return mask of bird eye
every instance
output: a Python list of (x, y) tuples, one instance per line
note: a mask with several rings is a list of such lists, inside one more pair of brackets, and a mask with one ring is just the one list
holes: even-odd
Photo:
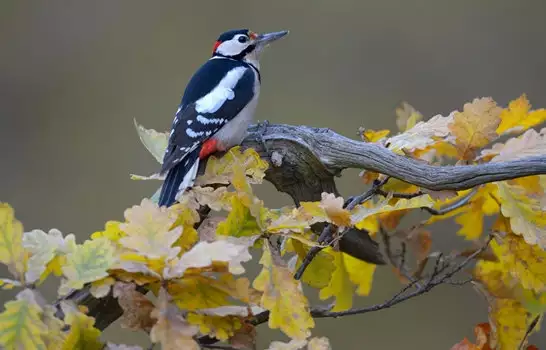
[(248, 41), (248, 37), (246, 36), (240, 36), (238, 39), (238, 40), (240, 43), (244, 43)]

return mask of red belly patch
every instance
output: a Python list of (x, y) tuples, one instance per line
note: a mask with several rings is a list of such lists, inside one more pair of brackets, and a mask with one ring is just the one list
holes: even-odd
[(210, 155), (214, 153), (219, 150), (218, 147), (218, 141), (212, 138), (207, 140), (203, 143), (203, 145), (199, 154), (199, 158), (202, 159), (206, 158)]

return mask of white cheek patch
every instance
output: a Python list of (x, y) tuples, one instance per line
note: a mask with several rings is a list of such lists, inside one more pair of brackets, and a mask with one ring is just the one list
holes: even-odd
[(219, 110), (226, 101), (235, 98), (235, 95), (233, 89), (248, 68), (244, 67), (236, 67), (227, 73), (226, 75), (213, 90), (203, 97), (196, 101), (195, 111), (199, 113), (214, 113)]
[(216, 52), (220, 53), (221, 55), (230, 56), (234, 56), (238, 54), (244, 50), (248, 45), (244, 43), (240, 43), (237, 39), (231, 39), (233, 40), (226, 41), (220, 44), (216, 50)]

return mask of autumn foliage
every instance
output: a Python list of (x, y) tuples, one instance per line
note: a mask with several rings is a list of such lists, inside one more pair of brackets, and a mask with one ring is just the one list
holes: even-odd
[[(475, 326), (476, 339), (463, 339), (451, 349), (534, 349), (526, 343), (528, 336), (539, 329), (546, 306), (546, 174), (486, 184), (461, 191), (433, 191), (365, 170), (355, 182), (375, 185), (372, 195), (349, 208), (345, 199), (324, 192), (320, 201), (279, 208), (269, 208), (254, 194), (253, 187), (263, 182), (269, 165), (252, 149), (235, 147), (223, 155), (210, 158), (195, 186), (179, 198), (179, 203), (169, 208), (158, 207), (155, 195), (125, 210), (123, 221), (110, 221), (100, 230), (81, 243), (55, 229), (25, 231), (8, 203), (0, 203), (0, 261), (7, 266), (12, 276), (0, 280), (3, 289), (20, 289), (14, 301), (7, 302), (0, 316), (0, 344), (7, 349), (133, 349), (140, 347), (103, 343), (93, 317), (87, 316), (87, 310), (66, 300), (59, 304), (60, 311), (41, 296), (38, 286), (53, 275), (60, 278), (59, 297), (87, 287), (96, 298), (104, 298), (112, 293), (123, 309), (122, 325), (130, 330), (148, 332), (151, 343), (160, 343), (164, 349), (200, 349), (204, 335), (239, 349), (253, 349), (261, 318), (273, 329), (278, 329), (291, 339), (289, 343), (274, 341), (268, 349), (330, 349), (329, 341), (313, 331), (319, 308), (325, 317), (358, 314), (353, 308), (353, 299), (367, 296), (372, 288), (377, 266), (340, 251), (338, 243), (346, 228), (358, 228), (383, 244), (393, 269), (380, 271), (399, 275), (404, 293), (414, 288), (431, 288), (456, 275), (473, 285), (489, 304), (489, 315), (482, 315), (485, 323)], [(390, 138), (388, 130), (361, 130), (363, 141), (377, 143), (400, 155), (435, 165), (468, 165), (508, 161), (546, 154), (546, 129), (534, 129), (546, 120), (546, 109), (533, 110), (524, 94), (503, 109), (490, 98), (476, 99), (448, 116), (437, 115), (424, 122), (422, 115), (407, 104), (397, 110), (399, 132)], [(444, 254), (431, 250), (431, 242), (440, 239), (429, 226), (434, 223), (453, 218), (460, 227), (456, 234), (467, 240), (467, 249)], [(139, 137), (150, 152), (160, 163), (168, 135), (137, 125)], [(331, 308), (311, 306), (302, 288), (303, 283), (316, 289), (321, 300), (331, 302)], [(326, 223), (336, 228), (328, 244), (318, 241), (318, 234), (310, 228), (318, 223)], [(245, 263), (252, 260), (251, 252), (257, 252), (262, 271), (252, 281), (245, 273)], [(400, 224), (403, 217), (416, 211), (432, 214), (410, 228)], [(294, 275), (312, 248), (320, 248), (299, 280)], [(402, 244), (404, 259), (396, 259), (389, 244), (394, 240)], [(133, 179), (154, 181), (162, 177), (155, 174), (150, 176), (131, 175)], [(389, 301), (394, 305), (413, 295), (400, 294)], [(206, 206), (216, 214), (204, 219), (200, 210)], [(441, 271), (447, 271), (444, 280), (438, 277)]]

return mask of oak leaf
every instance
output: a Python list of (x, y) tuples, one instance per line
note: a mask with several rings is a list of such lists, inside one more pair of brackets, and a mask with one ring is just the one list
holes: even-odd
[(401, 106), (396, 108), (395, 112), (397, 116), (396, 120), (396, 124), (399, 130), (402, 132), (406, 131), (414, 127), (417, 123), (423, 119), (423, 115), (407, 102), (402, 102)]
[(328, 285), (320, 290), (319, 297), (323, 300), (333, 297), (335, 298), (335, 304), (331, 311), (344, 311), (350, 309), (352, 305), (354, 286), (355, 284), (357, 288), (356, 293), (361, 296), (365, 296), (369, 294), (371, 289), (373, 277), (376, 265), (367, 263), (342, 252), (335, 251), (329, 247), (323, 250), (333, 256), (335, 268)]
[(432, 207), (435, 203), (429, 195), (424, 195), (408, 199), (398, 199), (394, 205), (388, 204), (393, 197), (388, 195), (385, 199), (371, 205), (360, 205), (355, 207), (351, 212), (351, 222), (358, 228), (362, 229), (366, 223), (365, 219), (372, 215), (400, 210), (427, 207)]
[(361, 131), (361, 135), (364, 141), (374, 143), (381, 140), (382, 139), (387, 136), (390, 132), (390, 130), (385, 129), (376, 131), (374, 130), (369, 129), (365, 129)]
[(100, 340), (101, 331), (94, 327), (95, 319), (86, 315), (78, 310), (75, 306), (71, 305), (66, 302), (62, 302), (61, 305), (62, 310), (65, 316), (64, 320), (66, 325), (71, 327), (61, 348), (63, 350), (81, 349), (98, 350), (102, 349), (103, 345)]
[(465, 104), (462, 112), (456, 112), (454, 116), (453, 121), (449, 126), (450, 131), (454, 137), (454, 143), (458, 150), (460, 158), (464, 160), (470, 160), (475, 158), (475, 151), (485, 146), (494, 139), (498, 137), (496, 130), (500, 122), (500, 114), (502, 110), (491, 98), (483, 98), (479, 99), (475, 99), (470, 103)]
[(531, 111), (531, 106), (525, 94), (510, 102), (508, 108), (503, 110), (500, 116), (501, 122), (497, 129), (497, 134), (508, 134), (514, 132), (518, 132), (522, 131), (546, 121), (546, 110), (542, 109)]
[(452, 115), (445, 117), (437, 115), (425, 122), (419, 122), (414, 126), (402, 133), (387, 139), (388, 148), (393, 151), (400, 154), (404, 154), (404, 152), (412, 152), (418, 149), (423, 149), (435, 143), (436, 141), (441, 140), (449, 135), (449, 130), (448, 126), (453, 120)]
[(12, 274), (20, 281), (23, 282), (26, 269), (26, 255), (22, 245), (23, 233), (23, 225), (15, 218), (13, 209), (10, 205), (0, 202), (0, 262), (4, 263)]
[(523, 187), (512, 185), (507, 182), (497, 182), (499, 197), (502, 215), (510, 219), (510, 225), (513, 232), (523, 237), (527, 243), (533, 245), (538, 244), (542, 249), (546, 249), (546, 217), (544, 214), (546, 204), (544, 194), (539, 197), (529, 195)]
[(306, 339), (310, 334), (309, 329), (314, 327), (314, 321), (310, 314), (308, 301), (302, 291), (300, 282), (293, 278), (293, 273), (284, 264), (279, 256), (273, 252), (267, 241), (263, 246), (264, 250), (260, 263), (264, 267), (259, 275), (254, 281), (253, 286), (258, 290), (263, 291), (263, 295), (261, 299), (261, 306), (270, 311), (269, 323), (269, 327), (273, 329), (278, 328), (291, 338), (302, 340)]
[(490, 310), (490, 321), (493, 331), (492, 347), (501, 350), (507, 350), (518, 349), (527, 331), (529, 325), (534, 319), (521, 303), (512, 299), (496, 299)]
[(246, 206), (243, 203), (238, 197), (231, 197), (231, 209), (225, 221), (218, 224), (216, 233), (219, 235), (231, 236), (235, 237), (252, 236), (259, 234), (262, 232), (260, 225), (256, 217), (252, 215), (251, 210)]
[(150, 200), (145, 198), (140, 205), (135, 206), (125, 211), (126, 222), (120, 225), (120, 229), (125, 232), (126, 236), (119, 238), (119, 243), (123, 246), (150, 258), (160, 258), (165, 257), (172, 258), (180, 252), (181, 247), (172, 247), (182, 233), (183, 227), (172, 228), (177, 218), (177, 212), (173, 209), (158, 206)]
[(232, 148), (220, 157), (212, 156), (207, 160), (207, 165), (204, 174), (196, 179), (195, 185), (201, 186), (211, 184), (227, 184), (231, 183), (235, 177), (234, 186), (241, 188), (246, 188), (246, 186), (242, 181), (241, 175), (245, 177), (244, 182), (251, 184), (257, 184), (262, 183), (265, 176), (265, 172), (269, 165), (266, 161), (262, 160), (257, 152), (251, 148), (241, 151), (240, 145)]
[(489, 149), (483, 150), (479, 159), (487, 160), (491, 160), (491, 162), (497, 162), (508, 161), (546, 154), (546, 128), (538, 132), (534, 129), (530, 129), (520, 136), (509, 139), (504, 144), (500, 143), (496, 143)]
[(143, 330), (149, 333), (155, 322), (154, 318), (152, 320), (151, 314), (155, 307), (151, 301), (144, 295), (136, 290), (134, 284), (117, 282), (113, 289), (113, 294), (117, 299), (119, 304), (123, 310), (121, 322), (122, 327), (134, 330)]
[(0, 315), (0, 344), (2, 348), (7, 350), (30, 349), (46, 349), (46, 345), (44, 338), (49, 330), (42, 320), (42, 313), (43, 309), (37, 304), (31, 290), (26, 289), (17, 294), (17, 300), (13, 301), (8, 301), (5, 305), (5, 309)]
[(165, 289), (161, 288), (159, 292), (157, 306), (152, 312), (152, 317), (157, 320), (150, 333), (150, 338), (153, 343), (160, 343), (162, 348), (166, 350), (176, 350), (180, 349), (195, 350), (199, 350), (200, 346), (192, 337), (198, 333), (198, 327), (190, 325), (183, 316), (181, 311), (176, 306), (171, 304), (169, 296)]
[(43, 281), (52, 270), (48, 265), (57, 261), (51, 261), (58, 255), (63, 255), (69, 253), (76, 246), (74, 234), (70, 234), (64, 237), (60, 231), (56, 229), (52, 229), (47, 233), (41, 230), (33, 230), (29, 232), (25, 232), (23, 238), (23, 247), (31, 254), (27, 264), (27, 271), (25, 275), (27, 282), (33, 283), (38, 280)]
[(62, 295), (66, 294), (72, 289), (78, 289), (82, 288), (84, 284), (104, 278), (108, 276), (108, 270), (113, 267), (116, 261), (114, 254), (114, 247), (108, 240), (104, 238), (93, 240), (88, 240), (81, 245), (77, 245), (70, 253), (66, 255), (66, 262), (62, 269), (63, 274), (65, 278), (62, 282), (58, 292)]
[(168, 140), (169, 136), (168, 133), (158, 132), (152, 129), (147, 129), (139, 124), (134, 119), (134, 124), (140, 139), (143, 144), (146, 148), (160, 164), (162, 164), (164, 155), (168, 144)]
[(219, 240), (212, 242), (200, 242), (187, 252), (170, 262), (169, 267), (165, 270), (163, 274), (165, 278), (173, 278), (182, 277), (188, 268), (202, 268), (210, 266), (215, 262), (223, 262), (228, 264), (229, 270), (232, 274), (240, 274), (245, 271), (241, 263), (248, 261), (253, 257), (249, 254), (249, 249), (259, 237), (255, 236), (253, 237), (244, 237), (238, 238), (232, 237), (228, 237), (224, 240)]
[(199, 327), (199, 333), (212, 336), (220, 340), (225, 341), (236, 334), (236, 331), (242, 327), (242, 322), (240, 317), (236, 316), (222, 316), (208, 315), (197, 313), (188, 313), (187, 318), (188, 323)]

